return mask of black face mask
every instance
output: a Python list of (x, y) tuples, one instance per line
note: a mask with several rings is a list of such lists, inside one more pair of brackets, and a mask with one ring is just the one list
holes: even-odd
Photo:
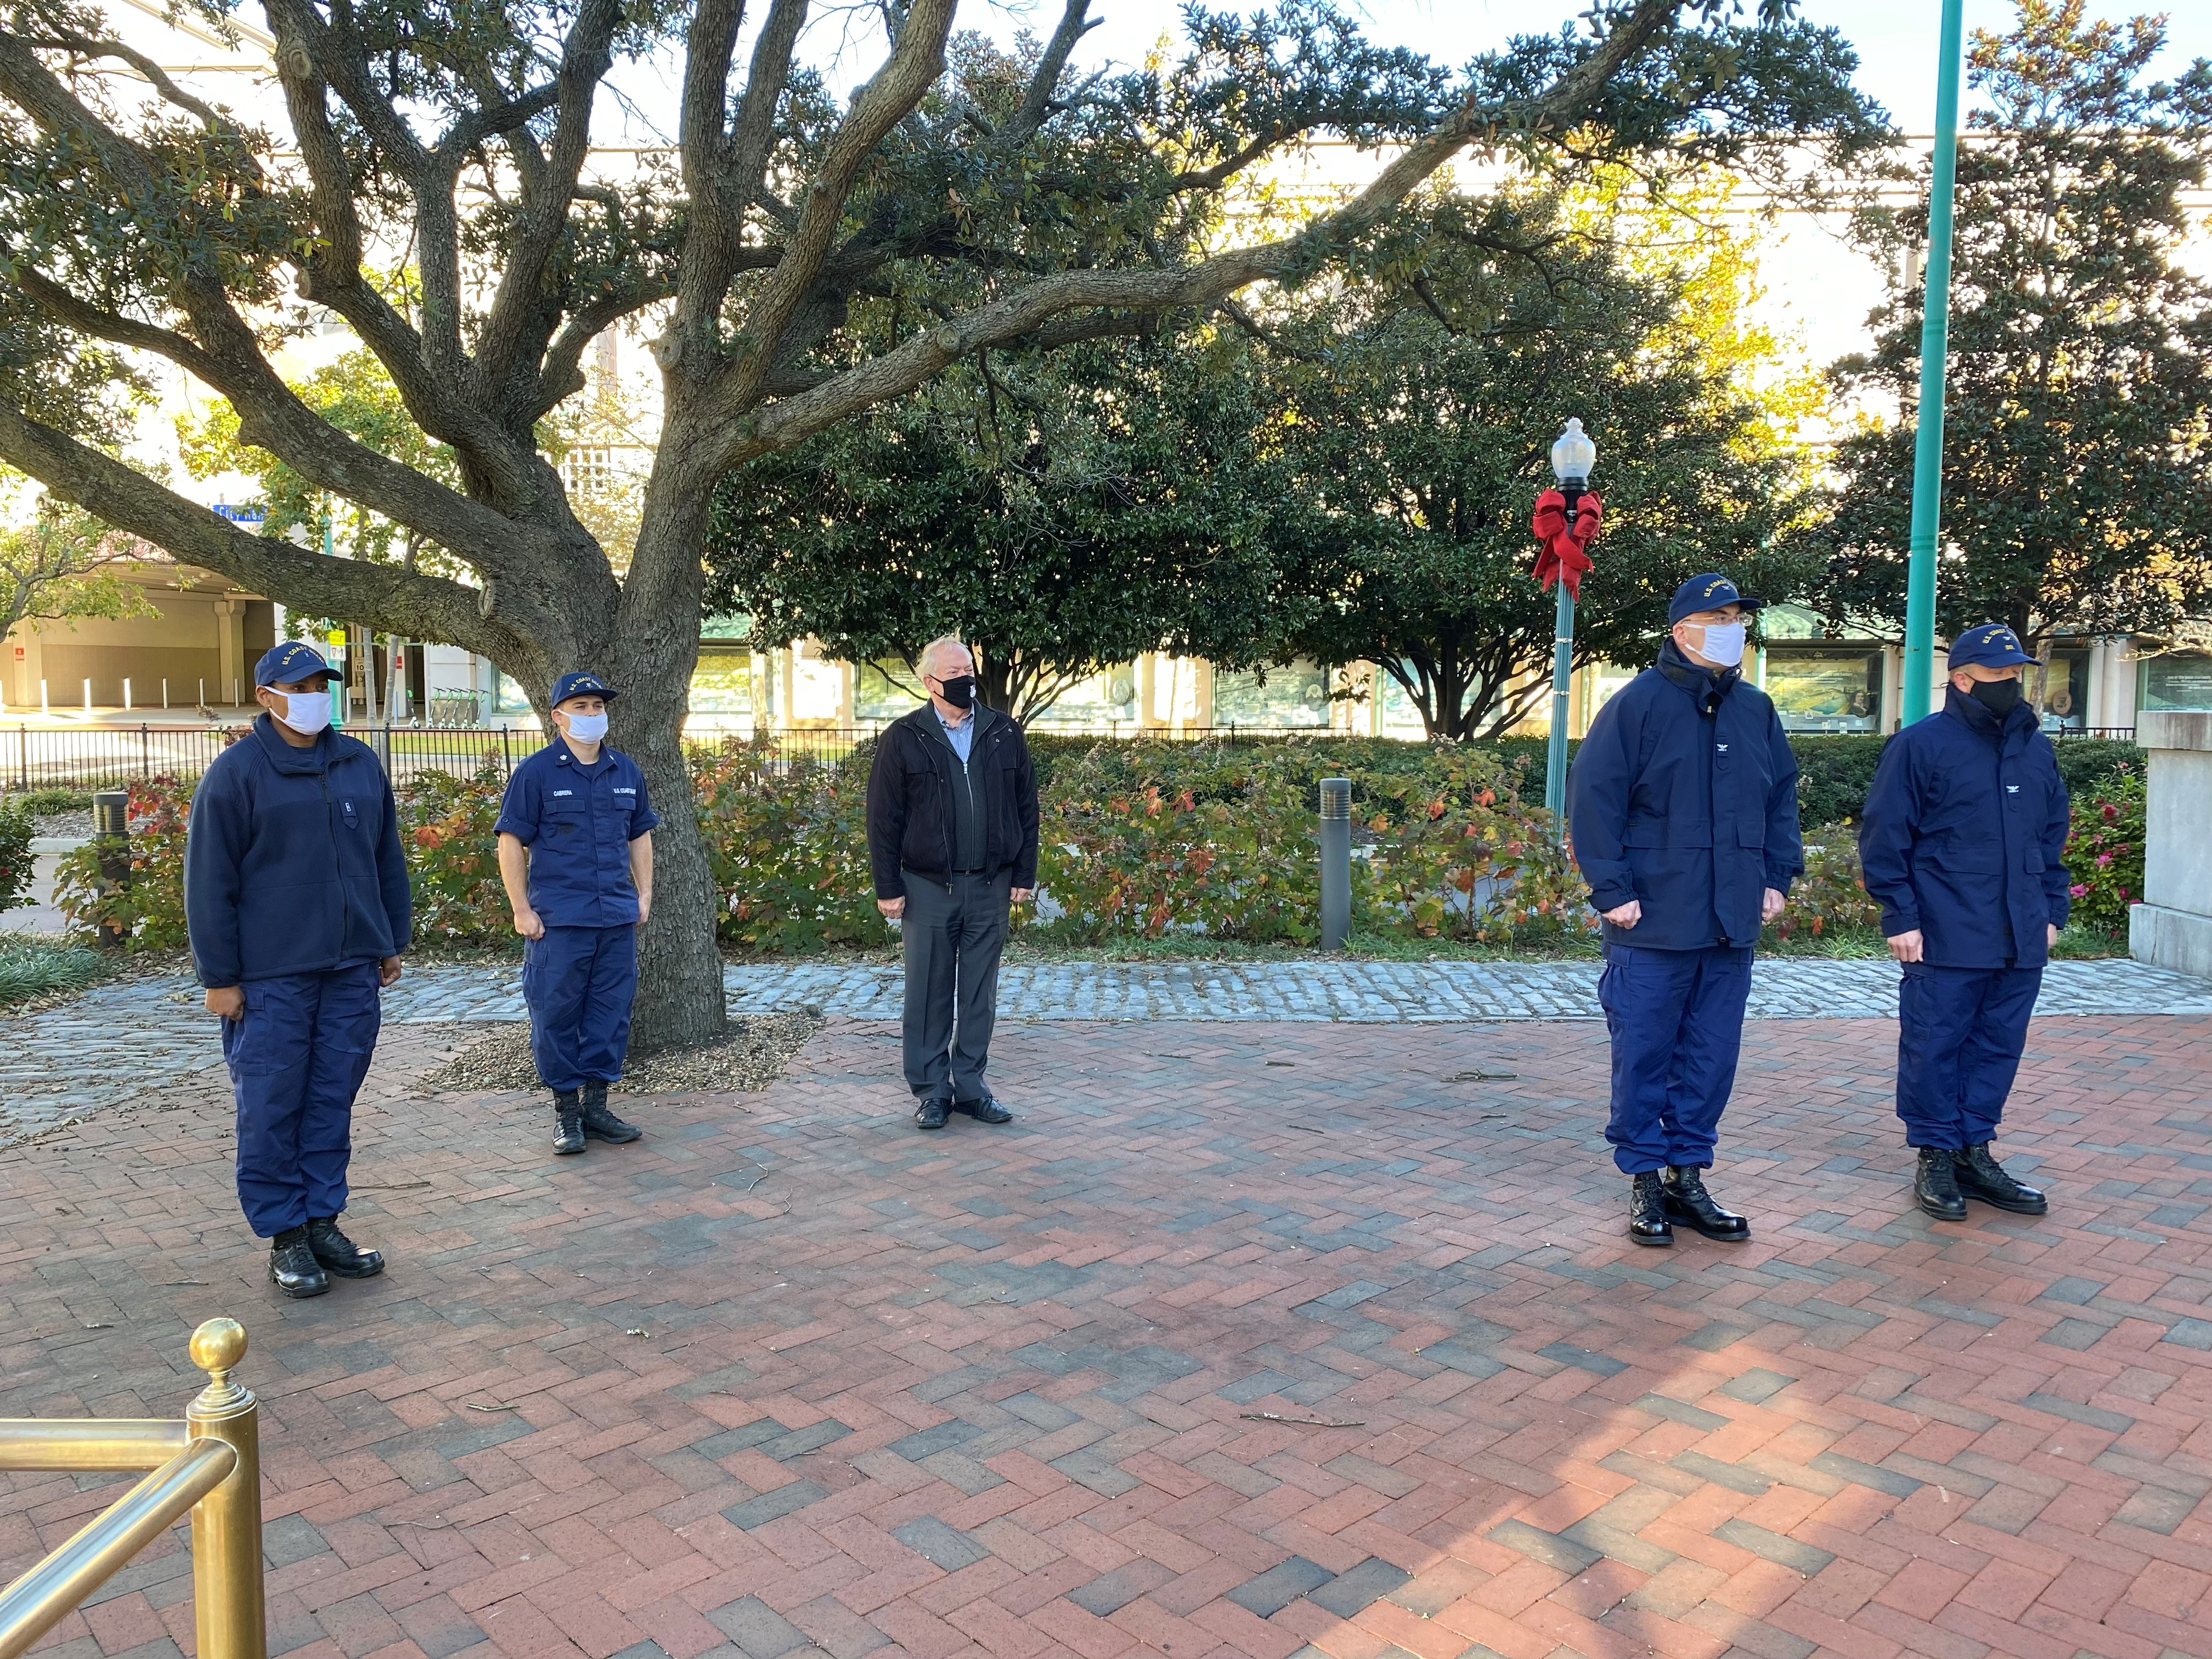
[(1969, 695), (1994, 715), (2002, 718), (2009, 713), (2021, 701), (2022, 688), (2019, 678), (2014, 678), (1999, 680), (1975, 682), (1970, 688)]
[(970, 708), (974, 702), (975, 681), (971, 674), (942, 680), (939, 694), (945, 700), (957, 708)]

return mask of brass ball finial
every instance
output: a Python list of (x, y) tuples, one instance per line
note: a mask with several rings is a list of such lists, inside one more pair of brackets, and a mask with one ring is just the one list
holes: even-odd
[(190, 1340), (188, 1352), (193, 1364), (210, 1374), (211, 1381), (219, 1381), (241, 1361), (247, 1350), (247, 1334), (240, 1323), (226, 1316), (209, 1320), (199, 1326)]

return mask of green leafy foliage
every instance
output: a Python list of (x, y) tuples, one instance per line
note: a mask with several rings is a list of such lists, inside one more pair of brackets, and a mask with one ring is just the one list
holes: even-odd
[[(2212, 289), (2191, 270), (2186, 245), (2201, 232), (2186, 196), (2202, 185), (2212, 145), (2212, 67), (2201, 61), (2176, 83), (2148, 82), (2148, 67), (2164, 43), (2164, 19), (2138, 16), (2124, 24), (2086, 20), (2082, 0), (2021, 0), (2016, 27), (2002, 37), (1978, 31), (1969, 51), (1969, 82), (1984, 98), (1958, 158), (1955, 245), (1944, 421), (1943, 531), (1953, 548), (1936, 592), (1936, 626), (1947, 635), (1987, 618), (2006, 622), (2031, 646), (2053, 634), (2157, 633), (2199, 611), (2212, 593)], [(1829, 538), (1835, 548), (1824, 607), (1832, 614), (1903, 617), (1923, 295), (1907, 256), (1927, 240), (1925, 207), (1868, 221), (1865, 235), (1896, 272), (1873, 354), (1836, 365), (1840, 386), (1900, 410), (1847, 437), (1835, 457), (1845, 480)]]
[(23, 478), (0, 468), (0, 508), (15, 520), (0, 528), (0, 637), (21, 623), (61, 623), (72, 628), (77, 620), (153, 617), (160, 614), (137, 586), (124, 579), (120, 567), (136, 555), (135, 544), (82, 509), (52, 495), (40, 495), (34, 503), (24, 503)]
[(1880, 924), (1880, 907), (1864, 890), (1855, 826), (1837, 821), (1804, 833), (1805, 871), (1791, 888), (1787, 906), (1772, 927), (1775, 936), (1784, 940), (1801, 938), (1817, 939), (1844, 931), (1871, 929)]
[(55, 903), (78, 929), (112, 939), (125, 949), (143, 951), (182, 950), (188, 945), (184, 896), (185, 852), (192, 785), (165, 775), (130, 785), (126, 811), (130, 830), (126, 858), (118, 880), (102, 867), (103, 842), (96, 839), (63, 856), (57, 867)]
[(477, 944), (501, 943), (515, 938), (498, 872), (495, 826), (505, 787), (496, 750), (491, 750), (472, 776), (465, 779), (435, 770), (419, 772), (396, 797), (401, 839), (410, 872), (414, 934), (418, 940)]
[(21, 936), (0, 936), (0, 1006), (7, 1006), (57, 992), (79, 989), (106, 977), (113, 970), (111, 960), (80, 945)]
[(2134, 766), (2122, 766), (2086, 797), (2076, 796), (2064, 860), (2072, 879), (2069, 925), (2119, 933), (2128, 928), (2128, 907), (2142, 900), (2147, 819), (2145, 773)]
[(717, 933), (725, 944), (753, 951), (782, 951), (834, 945), (880, 945), (895, 937), (877, 908), (866, 836), (866, 789), (872, 744), (835, 763), (778, 761), (773, 744), (733, 742), (694, 760), (693, 785), (702, 830), (721, 906)]
[(1271, 521), (1288, 588), (1311, 603), (1283, 610), (1285, 650), (1325, 662), (1372, 660), (1401, 684), (1432, 737), (1493, 735), (1534, 713), (1547, 693), (1555, 600), (1534, 582), (1529, 517), (1564, 417), (1578, 415), (1600, 445), (1598, 485), (1606, 513), (1576, 619), (1577, 661), (1639, 659), (1664, 628), (1667, 598), (1685, 578), (1716, 568), (1770, 599), (1790, 594), (1814, 568), (1797, 545), (1814, 503), (1795, 427), (1817, 401), (1814, 387), (1771, 379), (1775, 342), (1747, 315), (1757, 288), (1747, 240), (1708, 228), (1726, 195), (1685, 191), (1631, 204), (1617, 173), (1575, 190), (1528, 186), (1474, 200), (1436, 191), (1372, 246), (1352, 278), (1285, 307), (1268, 368), (1279, 486)]
[(907, 400), (882, 405), (795, 450), (759, 459), (724, 481), (708, 540), (709, 607), (750, 614), (757, 639), (776, 645), (810, 636), (847, 661), (914, 660), (927, 640), (956, 632), (975, 649), (983, 700), (1027, 720), (1075, 681), (1161, 647), (1237, 667), (1271, 641), (1275, 575), (1260, 526), (1272, 489), (1257, 442), (1264, 416), (1243, 337), (1203, 330), (1190, 337), (971, 360)]
[(29, 896), (34, 861), (29, 848), (35, 829), (32, 811), (21, 801), (0, 801), (0, 912), (24, 904)]

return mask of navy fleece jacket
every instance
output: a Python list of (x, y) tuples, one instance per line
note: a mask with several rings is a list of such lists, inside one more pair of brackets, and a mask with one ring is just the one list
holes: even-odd
[(185, 906), (191, 948), (199, 981), (209, 988), (331, 969), (402, 953), (411, 929), (411, 899), (390, 784), (373, 750), (355, 738), (325, 729), (310, 748), (292, 748), (264, 712), (246, 736), (219, 756), (204, 775), (191, 805), (185, 857)]

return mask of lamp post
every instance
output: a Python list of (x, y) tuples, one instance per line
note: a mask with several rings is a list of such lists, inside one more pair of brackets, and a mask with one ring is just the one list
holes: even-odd
[[(1553, 816), (1555, 836), (1564, 836), (1567, 731), (1570, 700), (1575, 598), (1564, 569), (1557, 580), (1553, 678), (1553, 688), (1545, 797), (1547, 810)], [(1565, 501), (1565, 522), (1570, 528), (1575, 524), (1579, 500), (1584, 492), (1597, 455), (1595, 443), (1584, 434), (1579, 418), (1570, 418), (1549, 452), (1551, 465)]]
[(1933, 681), (1936, 550), (1941, 521), (1942, 471), (1956, 151), (1956, 129), (1961, 58), (1962, 0), (1943, 0), (1927, 251), (1911, 527), (1900, 724), (1911, 724), (1929, 714)]

